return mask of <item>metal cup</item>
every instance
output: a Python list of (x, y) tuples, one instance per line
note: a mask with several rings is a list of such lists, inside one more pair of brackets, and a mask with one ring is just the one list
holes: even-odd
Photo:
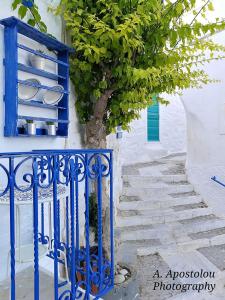
[(56, 134), (56, 125), (54, 124), (50, 124), (52, 125), (47, 125), (47, 129), (49, 137), (50, 136), (55, 136)]
[(27, 123), (27, 134), (30, 135), (36, 135), (36, 124), (34, 123)]

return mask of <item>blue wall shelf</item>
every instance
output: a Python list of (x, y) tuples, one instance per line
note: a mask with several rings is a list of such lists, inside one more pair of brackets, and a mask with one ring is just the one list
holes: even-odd
[[(14, 17), (10, 17), (0, 21), (0, 24), (4, 26), (5, 58), (4, 57), (5, 73), (5, 94), (4, 98), (5, 106), (5, 122), (4, 135), (7, 137), (24, 136), (28, 136), (25, 129), (21, 125), (19, 121), (33, 120), (39, 122), (55, 122), (58, 128), (56, 136), (63, 137), (68, 137), (69, 115), (69, 54), (74, 50), (66, 45), (44, 33), (43, 33)], [(18, 84), (33, 86), (42, 90), (55, 91), (54, 87), (46, 85), (30, 83), (18, 77), (18, 70), (28, 74), (32, 74), (55, 81), (56, 82), (52, 86), (56, 85), (56, 83), (64, 87), (62, 91), (63, 96), (59, 103), (55, 105), (44, 103), (36, 98), (29, 101), (18, 99)], [(19, 49), (25, 52), (37, 55), (56, 64), (57, 68), (57, 73), (35, 68), (33, 66), (27, 65), (18, 61), (18, 55)], [(35, 117), (27, 115), (21, 115), (18, 111), (20, 104), (25, 107), (30, 106), (35, 108), (43, 108), (56, 111), (58, 118), (44, 118), (43, 115), (39, 117)], [(53, 51), (56, 56), (43, 53), (29, 47), (28, 46), (18, 42), (18, 34), (22, 35), (46, 47), (49, 51)], [(36, 137), (47, 136), (47, 130), (44, 128), (37, 128), (36, 133)]]

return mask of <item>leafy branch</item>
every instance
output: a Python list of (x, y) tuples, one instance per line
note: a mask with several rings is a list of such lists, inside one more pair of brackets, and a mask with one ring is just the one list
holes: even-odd
[(25, 5), (23, 0), (14, 0), (12, 4), (12, 9), (14, 10), (18, 9), (18, 15), (22, 20), (27, 16), (29, 16), (27, 23), (33, 27), (37, 26), (40, 31), (46, 33), (47, 33), (47, 27), (46, 25), (42, 20), (41, 16), (39, 12), (38, 7), (34, 2), (33, 5)]
[[(225, 23), (223, 19), (217, 19), (213, 23), (197, 21), (199, 15), (210, 13), (213, 9), (211, 1), (205, 0), (199, 9), (197, 0), (168, 0), (163, 2), (159, 0), (131, 1), (128, 9), (126, 1), (99, 0), (95, 4), (84, 0), (76, 1), (63, 0), (55, 12), (63, 16), (71, 38), (72, 46), (77, 50), (71, 60), (71, 78), (74, 84), (77, 95), (76, 107), (82, 123), (93, 126), (102, 122), (102, 128), (106, 127), (107, 133), (112, 132), (117, 125), (121, 123), (124, 130), (129, 129), (129, 123), (140, 115), (140, 110), (152, 104), (152, 95), (166, 93), (178, 93), (186, 88), (199, 87), (212, 81), (202, 68), (202, 64), (214, 60), (221, 59), (225, 56), (219, 53), (225, 52), (224, 46), (216, 44), (211, 41), (200, 39), (206, 35), (211, 35), (216, 32), (225, 29)], [(184, 17), (187, 13), (194, 15), (190, 23), (184, 23)], [(101, 127), (92, 131), (98, 133)], [(93, 140), (99, 138), (94, 136)], [(163, 103), (167, 103), (164, 98)]]

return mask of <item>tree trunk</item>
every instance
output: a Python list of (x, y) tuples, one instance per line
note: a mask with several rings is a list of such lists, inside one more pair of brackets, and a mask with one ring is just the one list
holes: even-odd
[[(105, 149), (107, 145), (106, 140), (106, 128), (103, 122), (103, 119), (106, 112), (107, 102), (109, 98), (112, 94), (114, 90), (107, 90), (96, 103), (94, 109), (94, 113), (92, 118), (86, 125), (85, 143), (87, 148), (96, 149)], [(109, 210), (109, 199), (107, 193), (107, 189), (106, 180), (104, 177), (102, 180), (102, 215), (103, 237), (103, 246), (107, 256), (109, 257), (110, 249), (109, 244), (110, 246), (109, 239), (110, 235)], [(96, 181), (92, 186), (92, 190), (97, 196), (97, 186)], [(101, 162), (104, 163), (104, 161)]]

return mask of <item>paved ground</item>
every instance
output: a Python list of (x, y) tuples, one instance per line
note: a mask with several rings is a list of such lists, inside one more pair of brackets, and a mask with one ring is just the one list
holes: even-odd
[[(33, 269), (34, 268), (30, 267), (25, 270), (17, 274), (16, 279), (16, 300), (32, 300), (34, 299), (33, 292), (33, 286), (34, 288), (33, 279)], [(40, 272), (40, 300), (47, 300), (54, 299), (53, 290), (54, 292), (52, 277), (49, 276), (42, 272)], [(0, 299), (3, 300), (9, 300), (9, 292), (10, 290), (9, 285), (10, 285), (9, 281), (5, 281), (0, 284)]]
[[(150, 255), (145, 257), (140, 257), (138, 264), (138, 275), (140, 282), (140, 288), (139, 292), (142, 300), (148, 300), (159, 299), (164, 300), (181, 293), (178, 291), (160, 290), (160, 286), (158, 286), (161, 282), (161, 278), (158, 278), (157, 270), (160, 270), (159, 277), (164, 276), (161, 274), (166, 274), (169, 272), (170, 268), (165, 262), (159, 254)], [(162, 280), (164, 285), (172, 284), (176, 283), (177, 284), (181, 282), (178, 280), (173, 281), (173, 279), (167, 278)]]
[[(185, 171), (185, 155), (174, 155), (160, 159), (154, 162), (144, 163), (123, 167), (123, 191), (117, 211), (118, 219), (116, 230), (118, 245), (118, 260), (127, 262), (135, 267), (138, 272), (140, 300), (147, 300), (187, 300), (210, 300), (225, 299), (225, 219), (219, 218), (194, 189), (187, 179)], [(201, 272), (205, 272), (205, 278), (198, 277), (194, 278), (179, 278), (171, 281), (179, 288), (170, 290), (171, 278), (164, 278), (169, 270), (179, 272)], [(182, 285), (190, 285), (188, 290), (181, 292), (179, 287)], [(154, 287), (155, 281), (162, 282), (161, 289)], [(195, 288), (206, 283), (203, 290), (196, 292)], [(159, 270), (161, 278), (154, 277), (155, 271)], [(212, 279), (207, 276), (211, 272), (215, 275)], [(168, 289), (162, 289), (166, 285)]]

